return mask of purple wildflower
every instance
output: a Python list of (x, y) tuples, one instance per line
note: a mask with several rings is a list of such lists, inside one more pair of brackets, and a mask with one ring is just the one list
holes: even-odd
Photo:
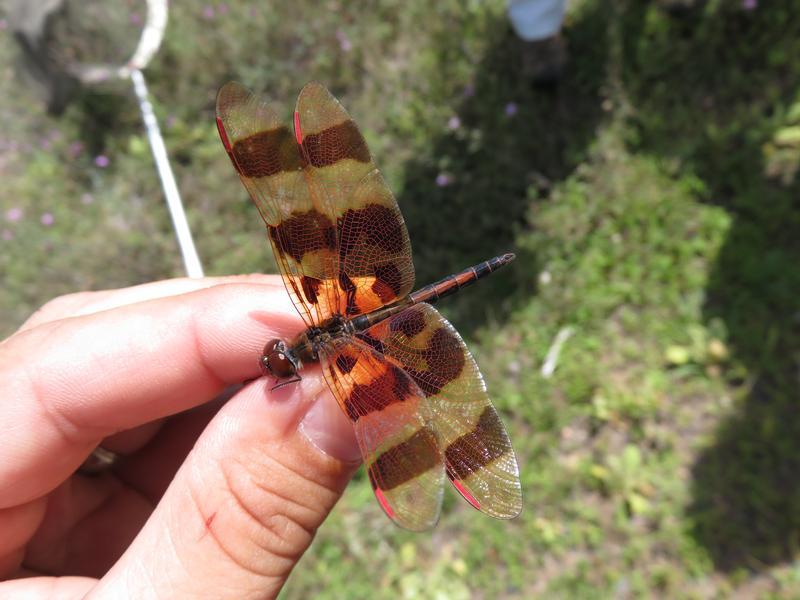
[(337, 30), (336, 37), (339, 43), (340, 49), (344, 52), (348, 52), (352, 49), (353, 45), (349, 38), (345, 32), (341, 30)]
[(54, 222), (54, 218), (53, 214), (49, 212), (46, 212), (41, 215), (40, 221), (42, 225), (47, 226), (51, 226)]
[(747, 11), (752, 11), (756, 9), (758, 5), (758, 0), (742, 0), (742, 8)]
[(514, 102), (510, 102), (505, 105), (504, 111), (507, 117), (512, 117), (517, 114), (518, 110), (518, 105)]
[(451, 130), (455, 130), (460, 128), (461, 124), (461, 119), (457, 116), (455, 115), (450, 117), (447, 123), (447, 127)]
[(470, 83), (469, 83), (465, 85), (462, 93), (465, 98), (469, 98), (475, 95), (475, 88), (474, 84)]
[(202, 14), (204, 18), (209, 19), (213, 19), (215, 15), (215, 11), (213, 6), (207, 5), (203, 8)]
[(452, 183), (452, 176), (446, 173), (439, 173), (437, 176), (435, 181), (437, 186), (442, 187), (446, 187)]
[(13, 207), (6, 212), (5, 217), (8, 222), (17, 222), (22, 219), (24, 213), (22, 209), (18, 207)]
[(96, 166), (100, 168), (104, 168), (108, 167), (110, 163), (110, 159), (106, 156), (101, 154), (95, 157), (94, 162)]
[(3, 229), (1, 235), (3, 240), (7, 241), (11, 241), (14, 237), (14, 235), (12, 231), (8, 229)]
[(134, 12), (129, 15), (129, 21), (132, 25), (137, 26), (141, 26), (142, 24), (142, 19), (141, 15), (137, 12)]
[(93, 203), (93, 196), (89, 193), (85, 193), (81, 195), (81, 203), (85, 205), (88, 205)]
[(220, 15), (224, 15), (228, 13), (228, 8), (227, 4), (223, 3), (221, 3), (217, 6), (217, 10)]
[(7, 28), (7, 20), (5, 19), (0, 19), (0, 30), (6, 30)]

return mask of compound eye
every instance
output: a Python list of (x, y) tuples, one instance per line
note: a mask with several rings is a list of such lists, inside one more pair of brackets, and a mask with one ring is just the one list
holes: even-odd
[(279, 379), (293, 376), (296, 372), (295, 366), (285, 353), (273, 352), (268, 358), (268, 366), (272, 374)]
[(264, 375), (273, 375), (270, 367), (269, 355), (262, 355), (259, 361), (259, 365), (261, 370)]
[(266, 373), (270, 374), (279, 379), (290, 377), (296, 374), (297, 369), (295, 364), (286, 351), (286, 346), (284, 342), (280, 340), (271, 340), (265, 345), (264, 352), (261, 359), (261, 368)]
[(263, 356), (269, 356), (276, 350), (283, 352), (285, 351), (284, 345), (281, 339), (274, 339), (267, 342), (264, 348), (263, 352)]

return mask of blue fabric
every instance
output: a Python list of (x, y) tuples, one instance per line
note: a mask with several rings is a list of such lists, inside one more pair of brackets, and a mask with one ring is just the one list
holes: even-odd
[(546, 39), (558, 33), (563, 22), (566, 0), (512, 0), (509, 5), (508, 12), (511, 23), (518, 36), (527, 41), (532, 41)]

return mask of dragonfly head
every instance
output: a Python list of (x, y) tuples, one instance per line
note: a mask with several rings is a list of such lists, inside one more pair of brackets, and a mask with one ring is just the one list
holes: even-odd
[(260, 366), (263, 373), (267, 375), (271, 375), (278, 379), (283, 379), (296, 376), (299, 366), (298, 359), (284, 341), (277, 339), (272, 339), (265, 346), (260, 361)]

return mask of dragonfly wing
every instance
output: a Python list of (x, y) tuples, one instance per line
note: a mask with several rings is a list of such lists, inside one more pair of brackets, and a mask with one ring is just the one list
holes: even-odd
[(444, 472), (442, 452), (435, 430), (430, 426), (430, 416), (425, 395), (404, 370), (378, 352), (353, 337), (342, 337), (321, 349), (320, 356), (325, 378), (343, 410), (351, 420), (376, 498), (388, 516), (401, 527), (419, 532), (433, 527), (439, 519), (443, 492)]
[(408, 232), (394, 196), (375, 165), (359, 128), (337, 99), (321, 84), (313, 82), (305, 86), (298, 97), (295, 122), (296, 133), (302, 141), (302, 149), (308, 165), (306, 169), (319, 195), (325, 198), (336, 218), (339, 250), (339, 293), (342, 300), (341, 314), (352, 316), (367, 313), (402, 298), (411, 291), (414, 281), (414, 271)]
[(506, 430), (488, 395), (484, 381), (477, 365), (459, 334), (436, 309), (424, 302), (412, 306), (357, 335), (359, 339), (398, 363), (426, 396), (432, 417), (432, 423), (443, 446), (447, 475), (461, 495), (478, 510), (497, 518), (513, 518), (521, 512), (522, 500), (518, 464)]
[(329, 203), (324, 202), (308, 183), (306, 159), (292, 131), (278, 116), (274, 109), (238, 83), (230, 82), (220, 89), (217, 99), (217, 124), (221, 139), (237, 172), (266, 224), (269, 238), (287, 290), (307, 326), (319, 325), (334, 313), (339, 304), (338, 286), (334, 284), (338, 279), (338, 241), (335, 216)]

